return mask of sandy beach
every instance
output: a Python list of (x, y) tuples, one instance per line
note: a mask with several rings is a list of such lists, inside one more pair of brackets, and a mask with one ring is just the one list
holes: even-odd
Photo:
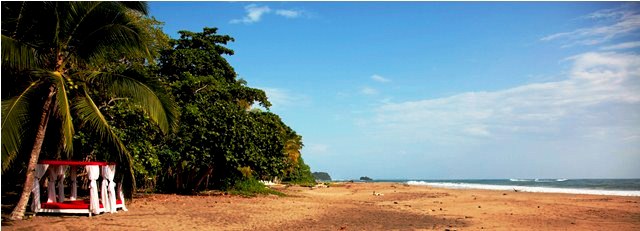
[(458, 190), (406, 185), (398, 183), (339, 183), (326, 188), (288, 187), (281, 186), (276, 188), (289, 196), (283, 197), (270, 195), (250, 198), (226, 195), (211, 195), (189, 196), (158, 194), (142, 195), (128, 205), (130, 211), (95, 216), (91, 218), (80, 216), (38, 216), (25, 220), (2, 224), (2, 230), (488, 230), (640, 230), (640, 197), (582, 195), (480, 190)]

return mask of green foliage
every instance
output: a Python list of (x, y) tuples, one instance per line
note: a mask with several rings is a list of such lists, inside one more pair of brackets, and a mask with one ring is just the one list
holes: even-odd
[(240, 195), (249, 197), (253, 197), (257, 195), (266, 195), (271, 194), (279, 196), (286, 196), (284, 193), (271, 189), (267, 187), (262, 183), (256, 179), (252, 178), (249, 178), (237, 181), (236, 181), (234, 185), (227, 191), (234, 195)]
[(246, 166), (244, 167), (239, 167), (237, 168), (241, 173), (244, 178), (252, 178), (252, 172), (253, 172), (250, 167)]
[(330, 181), (332, 180), (329, 174), (325, 172), (313, 172), (312, 174), (315, 179), (319, 181)]
[(305, 185), (315, 185), (315, 179), (310, 170), (310, 167), (304, 163), (302, 157), (299, 157), (299, 159), (293, 169), (294, 170), (290, 172), (288, 176), (282, 180), (287, 181), (294, 184)]
[(227, 35), (217, 35), (217, 28), (204, 28), (202, 33), (198, 33), (187, 31), (178, 31), (181, 35), (180, 39), (171, 40), (170, 44), (175, 48), (164, 52), (160, 61), (162, 67), (161, 71), (164, 76), (169, 77), (170, 82), (176, 79), (180, 73), (187, 72), (195, 76), (214, 76), (228, 82), (235, 82), (236, 74), (234, 70), (222, 55), (233, 55), (233, 51), (223, 46), (235, 40)]
[[(33, 140), (34, 123), (38, 121), (32, 117), (47, 109), (42, 108), (45, 93), (54, 92), (52, 111), (42, 154), (48, 158), (94, 159), (120, 162), (118, 172), (135, 172), (135, 181), (130, 183), (170, 192), (190, 193), (210, 187), (231, 188), (239, 192), (261, 192), (258, 180), (282, 179), (302, 184), (314, 182), (308, 167), (301, 158), (302, 137), (285, 124), (279, 116), (268, 111), (271, 105), (264, 91), (247, 86), (247, 82), (238, 78), (233, 68), (223, 56), (235, 53), (224, 45), (235, 40), (227, 35), (219, 35), (216, 28), (204, 28), (202, 32), (180, 31), (180, 39), (171, 40), (162, 31), (162, 23), (146, 16), (146, 4), (134, 2), (2, 2), (2, 70), (3, 76), (2, 107), (2, 155), (3, 171), (23, 148), (23, 140)], [(268, 110), (251, 109), (257, 103)], [(178, 114), (182, 121), (178, 125)]]
[[(2, 124), (2, 151), (3, 173), (17, 154), (40, 149), (32, 146), (37, 123), (48, 121), (41, 153), (35, 153), (47, 158), (64, 159), (86, 159), (112, 161), (118, 162), (119, 172), (125, 175), (124, 185), (128, 188), (135, 187), (133, 172), (147, 176), (158, 173), (147, 169), (159, 167), (159, 159), (154, 157), (155, 147), (148, 141), (136, 140), (132, 134), (146, 125), (168, 132), (177, 127), (178, 111), (170, 96), (163, 93), (164, 87), (146, 72), (162, 50), (169, 48), (168, 37), (162, 33), (159, 22), (147, 16), (147, 5), (143, 2), (2, 2), (2, 60), (3, 87), (2, 98), (3, 102), (2, 121), (11, 122)], [(131, 113), (141, 113), (135, 118), (145, 118), (134, 125), (132, 120), (116, 128), (111, 120), (126, 116), (110, 111), (111, 102), (116, 99), (128, 99), (126, 105), (118, 106)], [(47, 94), (53, 94), (51, 108), (43, 107)], [(39, 119), (42, 114), (48, 115), (46, 120)], [(148, 120), (153, 121), (155, 125), (149, 125)]]
[(270, 180), (276, 178), (284, 178), (298, 166), (299, 151), (302, 146), (301, 137), (281, 121), (280, 117), (268, 111), (250, 110), (252, 104), (257, 102), (267, 109), (270, 105), (264, 91), (246, 86), (246, 81), (236, 78), (235, 72), (222, 55), (232, 55), (233, 51), (223, 46), (234, 39), (225, 35), (216, 35), (216, 28), (206, 28), (200, 33), (181, 31), (181, 39), (171, 41), (175, 48), (161, 53), (159, 72), (163, 81), (167, 83), (181, 108), (181, 123), (177, 133), (168, 138), (158, 155), (167, 173), (161, 180), (165, 191), (192, 192), (202, 189), (210, 184), (215, 187), (228, 187), (245, 178), (250, 175), (257, 179)]

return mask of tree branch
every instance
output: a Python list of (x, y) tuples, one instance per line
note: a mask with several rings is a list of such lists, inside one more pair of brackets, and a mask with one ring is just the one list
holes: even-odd
[(204, 86), (198, 89), (193, 93), (195, 94), (199, 93), (197, 92), (204, 89), (209, 86), (207, 85)]

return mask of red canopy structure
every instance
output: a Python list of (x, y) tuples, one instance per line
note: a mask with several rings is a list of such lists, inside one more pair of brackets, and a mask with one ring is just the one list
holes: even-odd
[[(127, 211), (122, 190), (122, 185), (118, 185), (118, 194), (116, 195), (116, 184), (113, 180), (115, 175), (115, 164), (106, 162), (86, 161), (58, 160), (42, 160), (37, 165), (34, 183), (32, 190), (33, 198), (31, 208), (34, 213), (64, 213), (87, 214), (98, 214), (107, 212), (114, 213), (119, 209)], [(79, 167), (83, 167), (90, 181), (90, 198), (81, 200), (77, 199), (77, 175)], [(48, 193), (47, 202), (43, 203), (40, 202), (40, 190), (39, 181), (48, 172)], [(68, 200), (65, 198), (64, 187), (64, 180), (67, 172), (69, 172), (71, 183), (71, 191)], [(97, 180), (102, 177), (102, 182), (99, 199)], [(56, 191), (56, 182), (57, 184), (57, 194)]]

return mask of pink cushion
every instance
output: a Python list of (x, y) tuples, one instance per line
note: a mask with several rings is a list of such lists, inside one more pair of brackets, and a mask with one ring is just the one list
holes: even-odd
[[(51, 203), (43, 203), (41, 204), (41, 208), (46, 209), (89, 209), (89, 200), (76, 200), (74, 201), (70, 201)], [(116, 200), (116, 204), (122, 204), (122, 200)], [(100, 204), (100, 208), (104, 208), (101, 202)]]

